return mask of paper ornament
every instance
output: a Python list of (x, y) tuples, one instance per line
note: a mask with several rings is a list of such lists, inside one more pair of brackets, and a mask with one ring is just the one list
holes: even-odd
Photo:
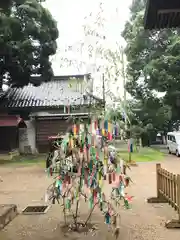
[[(88, 124), (81, 124), (80, 121), (74, 121), (70, 131), (66, 134), (61, 144), (60, 144), (62, 155), (65, 155), (64, 159), (60, 158), (61, 160), (59, 164), (52, 168), (47, 169), (47, 171), (50, 175), (54, 175), (57, 171), (60, 177), (55, 180), (55, 187), (57, 191), (57, 196), (53, 196), (53, 202), (65, 196), (65, 208), (72, 211), (72, 204), (73, 204), (81, 199), (88, 200), (89, 208), (93, 210), (96, 204), (105, 216), (105, 223), (109, 225), (114, 222), (113, 217), (116, 212), (105, 195), (103, 191), (105, 189), (104, 184), (107, 176), (107, 183), (112, 185), (112, 197), (115, 197), (115, 203), (118, 207), (120, 199), (123, 205), (128, 209), (131, 207), (129, 206), (130, 198), (124, 192), (125, 188), (129, 183), (129, 179), (124, 176), (124, 162), (122, 161), (115, 163), (115, 156), (109, 149), (107, 143), (107, 139), (111, 141), (117, 130), (115, 125), (107, 120), (103, 121), (95, 119), (91, 120), (89, 117)], [(74, 171), (74, 163), (76, 163), (76, 174)], [(71, 156), (66, 157), (70, 152), (74, 152)]]
[(110, 219), (111, 217), (108, 211), (105, 215), (105, 223), (109, 225), (110, 223)]

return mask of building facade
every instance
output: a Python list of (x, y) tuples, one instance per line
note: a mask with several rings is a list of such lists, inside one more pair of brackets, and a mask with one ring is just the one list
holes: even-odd
[[(86, 92), (89, 75), (74, 75), (72, 76), (56, 76), (49, 82), (44, 82), (39, 86), (36, 87), (30, 84), (21, 88), (11, 88), (1, 100), (0, 110), (1, 114), (0, 119), (2, 118), (2, 115), (6, 115), (6, 118), (10, 118), (19, 116), (21, 120), (24, 124), (19, 125), (14, 123), (14, 127), (16, 134), (17, 143), (12, 146), (7, 144), (11, 138), (7, 139), (5, 146), (0, 144), (0, 151), (11, 151), (15, 146), (18, 147), (20, 153), (30, 153), (34, 154), (38, 152), (43, 153), (48, 152), (48, 137), (54, 135), (65, 133), (69, 125), (68, 118), (81, 118), (82, 121), (87, 121), (91, 105), (96, 103), (103, 106), (103, 101), (90, 93)], [(7, 120), (6, 127), (1, 125), (0, 121), (0, 132), (8, 132), (10, 127)], [(3, 142), (3, 134), (0, 134), (0, 142)]]

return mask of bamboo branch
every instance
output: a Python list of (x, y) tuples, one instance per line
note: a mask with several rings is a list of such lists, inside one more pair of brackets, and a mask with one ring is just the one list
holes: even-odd
[(64, 221), (65, 225), (67, 225), (66, 219), (66, 215), (65, 202), (65, 197), (63, 197), (63, 207), (64, 205), (63, 209)]
[(99, 201), (95, 203), (88, 216), (84, 224), (85, 225), (87, 225), (88, 221), (89, 221), (94, 210), (97, 204), (99, 204)]
[[(83, 174), (82, 170), (84, 162), (84, 157), (83, 155), (83, 160), (81, 162), (81, 166), (80, 164), (81, 168), (81, 172), (78, 188), (78, 194), (80, 193), (81, 189), (81, 187), (83, 178), (82, 174), (83, 176), (82, 172)], [(77, 199), (76, 204), (75, 219), (75, 223), (77, 229), (77, 220), (79, 205), (79, 197), (78, 195), (78, 200)]]

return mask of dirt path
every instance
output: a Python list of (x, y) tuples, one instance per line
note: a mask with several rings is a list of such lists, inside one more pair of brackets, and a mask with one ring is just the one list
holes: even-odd
[[(122, 210), (121, 219), (121, 230), (120, 239), (125, 240), (157, 240), (170, 240), (168, 239), (178, 240), (180, 235), (180, 230), (169, 230), (164, 227), (165, 221), (177, 217), (176, 214), (168, 204), (156, 204), (152, 205), (146, 203), (146, 199), (152, 196), (156, 196), (156, 184), (155, 163), (142, 163), (137, 167), (133, 167), (132, 170), (129, 174), (134, 182), (128, 189), (128, 193), (134, 196), (132, 208), (131, 210)], [(51, 181), (50, 179), (46, 177), (42, 168), (35, 166), (34, 167), (18, 168), (8, 167), (0, 168), (0, 175), (3, 179), (3, 183), (0, 183), (0, 203), (14, 203), (18, 205), (18, 209), (21, 210), (29, 204), (43, 203), (42, 197), (44, 196), (45, 189)], [(46, 215), (42, 216), (24, 216), (20, 215), (9, 224), (4, 230), (0, 232), (0, 239), (7, 240), (52, 240), (50, 239), (57, 240), (64, 238), (60, 230), (59, 226), (61, 215), (58, 205), (52, 207)], [(162, 166), (175, 173), (180, 172), (180, 159), (173, 157), (167, 157), (167, 159), (162, 162)], [(109, 235), (107, 235), (107, 229), (106, 225), (103, 225), (101, 234), (93, 237), (95, 239), (111, 239)], [(81, 210), (87, 213), (87, 205), (82, 204)], [(96, 215), (95, 220), (103, 222), (103, 217)], [(77, 236), (73, 235), (70, 239), (77, 239)], [(106, 190), (109, 191), (109, 186), (105, 186)], [(92, 239), (92, 235), (86, 239)]]

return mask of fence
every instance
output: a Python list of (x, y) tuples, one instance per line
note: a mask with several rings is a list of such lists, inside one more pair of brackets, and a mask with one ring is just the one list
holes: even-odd
[(148, 203), (166, 203), (166, 202), (170, 204), (178, 214), (178, 220), (172, 220), (166, 223), (166, 227), (169, 228), (180, 228), (180, 177), (179, 173), (178, 175), (173, 174), (162, 168), (161, 169), (161, 164), (156, 164), (156, 168), (157, 186), (157, 197), (155, 198), (150, 198), (148, 199)]

